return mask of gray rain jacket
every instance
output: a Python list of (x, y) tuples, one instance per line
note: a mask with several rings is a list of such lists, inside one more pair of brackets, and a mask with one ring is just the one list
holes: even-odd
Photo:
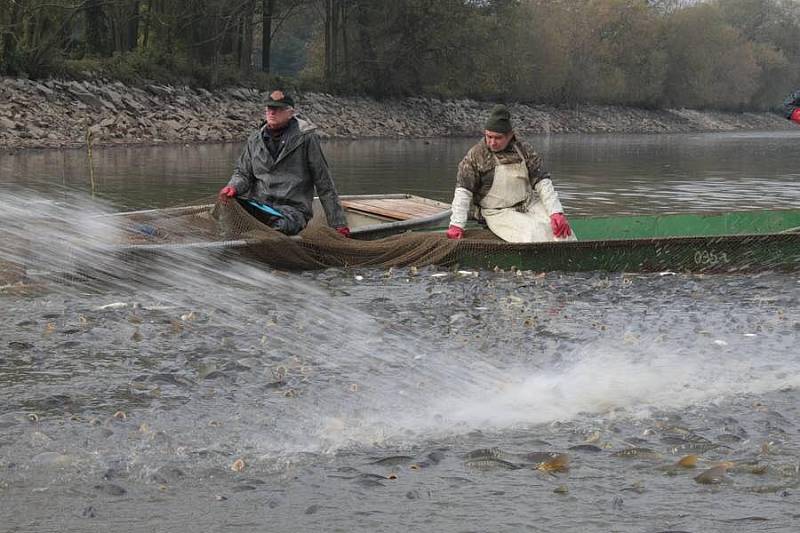
[(303, 227), (313, 215), (312, 206), (315, 188), (326, 214), (328, 224), (334, 227), (346, 226), (347, 222), (327, 162), (321, 149), (319, 137), (315, 132), (316, 126), (300, 118), (292, 118), (281, 140), (282, 146), (277, 158), (273, 158), (266, 146), (263, 136), (267, 125), (250, 135), (228, 185), (236, 189), (238, 198), (256, 200), (270, 205), (281, 211), (298, 211), (304, 218)]

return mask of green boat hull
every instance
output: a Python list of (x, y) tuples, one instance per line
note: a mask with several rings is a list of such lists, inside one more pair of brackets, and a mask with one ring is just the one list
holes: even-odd
[(778, 210), (763, 210), (733, 211), (717, 213), (696, 213), (594, 217), (571, 217), (570, 222), (579, 239), (584, 241), (607, 240), (645, 239), (673, 237), (700, 237), (746, 235), (765, 235), (787, 233), (800, 231), (800, 209), (780, 209)]
[(800, 270), (800, 234), (781, 235), (749, 235), (707, 238), (695, 237), (529, 244), (485, 244), (463, 242), (466, 246), (458, 251), (457, 264), (460, 268), (489, 269), (497, 267), (502, 269), (517, 268), (522, 270), (549, 271), (684, 272), (734, 272), (770, 270), (793, 271)]
[(478, 239), (466, 240), (457, 254), (457, 264), (463, 268), (516, 268), (525, 270), (550, 271), (685, 272), (746, 272), (767, 270), (800, 271), (800, 209), (766, 211), (746, 211), (706, 214), (674, 214), (643, 216), (594, 217), (572, 217), (571, 224), (580, 241), (550, 243), (516, 244)]

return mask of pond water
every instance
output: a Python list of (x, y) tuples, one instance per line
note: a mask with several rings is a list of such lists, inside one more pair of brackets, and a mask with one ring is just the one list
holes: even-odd
[[(568, 212), (591, 214), (672, 211), (694, 211), (762, 207), (791, 207), (800, 204), (800, 189), (795, 185), (800, 175), (800, 132), (656, 135), (572, 135), (538, 136), (529, 138), (544, 159)], [(190, 203), (214, 194), (228, 181), (242, 144), (214, 144), (194, 146), (120, 147), (94, 150), (92, 158), (97, 195), (120, 208), (162, 207)], [(411, 193), (449, 202), (452, 198), (457, 164), (476, 139), (435, 139), (427, 140), (393, 140), (325, 141), (324, 148), (340, 194)], [(88, 156), (85, 150), (42, 150), (0, 155), (0, 184), (21, 184), (46, 191), (59, 187), (89, 192), (90, 188)]]
[[(78, 245), (116, 279), (102, 287), (65, 283), (35, 291), (0, 291), (0, 525), (2, 531), (411, 531), (795, 531), (800, 515), (800, 284), (797, 274), (720, 275), (497, 272), (455, 272), (437, 268), (283, 273), (253, 263), (184, 252), (134, 269), (91, 251), (95, 236), (109, 228), (86, 226), (87, 215), (99, 211), (190, 203), (215, 193), (225, 181), (240, 146), (214, 145), (195, 147), (118, 148), (94, 151), (97, 199), (87, 198), (86, 156), (81, 152), (40, 151), (1, 155), (0, 238), (6, 251), (23, 238), (60, 257)], [(664, 136), (560, 136), (536, 138), (569, 212), (608, 213), (798, 207), (799, 135), (742, 133)], [(338, 141), (324, 144), (341, 193), (411, 192), (449, 201), (454, 167), (472, 140)], [(532, 452), (567, 454), (568, 468), (564, 468)]]

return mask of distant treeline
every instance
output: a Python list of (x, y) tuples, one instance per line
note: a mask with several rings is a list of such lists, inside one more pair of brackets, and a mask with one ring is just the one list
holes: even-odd
[(800, 85), (800, 2), (793, 0), (185, 0), (0, 0), (0, 74), (15, 76), (96, 76), (136, 83), (141, 80), (186, 84), (211, 88), (235, 84), (253, 84), (266, 88), (279, 84), (313, 90), (382, 97), (411, 95), (505, 100), (564, 105), (584, 103), (731, 109), (764, 109), (777, 107), (788, 92)]

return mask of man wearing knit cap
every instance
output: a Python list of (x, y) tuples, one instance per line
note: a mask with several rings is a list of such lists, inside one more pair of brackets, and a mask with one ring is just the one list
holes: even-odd
[(445, 235), (452, 240), (462, 238), (470, 209), (476, 206), (490, 230), (505, 241), (524, 243), (575, 239), (549, 175), (543, 167), (541, 158), (528, 143), (517, 139), (511, 123), (510, 111), (504, 105), (498, 105), (493, 108), (485, 125), (484, 139), (472, 147), (459, 164), (450, 225)]

